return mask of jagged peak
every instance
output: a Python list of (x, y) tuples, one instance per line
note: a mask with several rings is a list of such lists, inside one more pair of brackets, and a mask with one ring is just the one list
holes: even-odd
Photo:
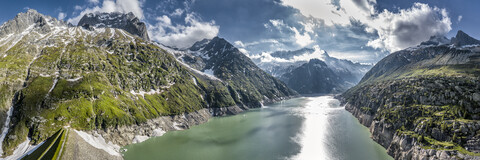
[(39, 14), (37, 10), (33, 9), (28, 9), (26, 13)]
[(69, 26), (71, 25), (64, 21), (60, 21), (55, 18), (41, 14), (37, 10), (33, 9), (29, 9), (25, 12), (22, 12), (17, 14), (14, 18), (6, 22), (1, 26), (0, 27), (0, 36), (3, 36), (9, 34), (16, 34), (21, 33), (27, 29), (32, 27), (37, 28), (42, 28), (40, 32), (47, 32), (54, 26)]
[(216, 36), (209, 42), (218, 43), (226, 43), (231, 45), (228, 41), (223, 38), (221, 38), (217, 36)]
[[(98, 12), (88, 13), (83, 16), (86, 17), (95, 17), (100, 19), (101, 20), (111, 20), (121, 18), (131, 19), (135, 19), (136, 18), (139, 22), (139, 19), (131, 12), (126, 13), (118, 12), (100, 12), (96, 11)], [(80, 26), (80, 20), (78, 25)]]
[(456, 35), (456, 36), (452, 38), (451, 43), (456, 46), (462, 46), (469, 45), (480, 44), (480, 41), (470, 36), (461, 30), (459, 30)]
[(317, 58), (312, 58), (314, 59), (310, 59), (309, 62), (311, 64), (321, 64), (322, 66), (326, 66), (326, 63), (323, 61)]
[(195, 42), (189, 49), (189, 50), (196, 51), (200, 49), (209, 43), (210, 43), (211, 39), (203, 39), (203, 40)]
[(211, 39), (205, 39), (196, 42), (188, 49), (192, 51), (197, 51), (203, 48), (203, 49), (208, 48), (210, 49), (216, 46), (221, 46), (223, 47), (222, 50), (229, 50), (233, 48), (235, 48), (232, 44), (223, 38), (217, 36)]
[(122, 29), (134, 35), (136, 35), (143, 39), (148, 41), (150, 40), (147, 31), (146, 24), (143, 22), (131, 12), (126, 13), (116, 12), (95, 12), (93, 13), (88, 13), (83, 16), (80, 20), (77, 26), (80, 26), (86, 28), (93, 29), (93, 27), (98, 28), (115, 28)]

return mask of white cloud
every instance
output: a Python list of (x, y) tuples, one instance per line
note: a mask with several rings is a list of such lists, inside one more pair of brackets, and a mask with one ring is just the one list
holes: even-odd
[[(415, 3), (411, 8), (401, 9), (397, 12), (392, 12), (387, 10), (379, 11), (375, 10), (376, 0), (339, 0), (334, 3), (330, 0), (283, 0), (282, 5), (289, 6), (296, 8), (305, 16), (311, 16), (323, 20), (325, 25), (332, 27), (338, 25), (347, 27), (352, 25), (352, 19), (365, 25), (365, 33), (378, 33), (378, 38), (368, 40), (367, 46), (388, 51), (396, 51), (408, 47), (416, 45), (434, 35), (442, 35), (451, 30), (451, 22), (445, 9), (441, 9), (436, 7), (431, 7), (427, 4)], [(306, 31), (309, 32), (310, 26), (303, 24)], [(308, 39), (305, 35), (304, 40)], [(457, 20), (461, 20), (460, 16)]]
[(247, 47), (256, 45), (261, 44), (280, 44), (280, 42), (276, 39), (263, 39), (256, 41), (247, 43), (243, 43), (242, 41), (243, 47)]
[(94, 4), (98, 4), (99, 2), (99, 0), (88, 0), (88, 2)]
[(184, 10), (179, 8), (177, 9), (173, 12), (169, 15), (171, 16), (181, 16), (184, 12)]
[(84, 8), (82, 6), (76, 5), (74, 6), (74, 10), (82, 10)]
[(460, 22), (463, 18), (462, 14), (461, 16), (460, 14), (457, 19), (457, 23)]
[(234, 44), (235, 45), (238, 47), (245, 47), (245, 44), (241, 41), (235, 41)]
[(304, 62), (308, 61), (312, 59), (316, 59), (325, 60), (326, 55), (326, 51), (322, 50), (318, 45), (314, 45), (316, 46), (313, 46), (314, 51), (312, 52), (306, 52), (302, 54), (297, 56), (293, 56), (293, 58), (288, 59), (276, 57), (271, 56), (271, 53), (269, 52), (262, 52), (261, 54), (257, 55), (248, 55), (249, 58), (254, 59), (259, 59), (261, 63), (262, 62), (288, 62), (292, 63), (297, 62)]
[(201, 21), (192, 13), (187, 13), (184, 20), (186, 25), (181, 25), (179, 24), (175, 25), (171, 23), (170, 18), (165, 15), (157, 18), (158, 22), (154, 25), (149, 25), (149, 35), (152, 39), (157, 41), (163, 44), (168, 46), (172, 46), (180, 48), (185, 48), (190, 47), (196, 42), (206, 38), (210, 39), (218, 35), (219, 30), (219, 26), (216, 25), (214, 21), (209, 22), (205, 22)]
[(296, 62), (299, 61), (308, 61), (312, 59), (319, 59), (325, 61), (325, 53), (327, 53), (323, 50), (317, 45), (316, 45), (312, 48), (314, 48), (314, 52), (310, 53), (308, 53), (308, 52), (298, 56), (294, 56), (292, 60), (290, 60)]
[(248, 55), (249, 58), (254, 59), (260, 59), (261, 62), (291, 62), (291, 60), (283, 59), (284, 58), (279, 58), (271, 56), (271, 53), (267, 52), (262, 52), (261, 54), (257, 55)]
[(276, 27), (281, 27), (285, 25), (283, 22), (283, 20), (275, 19), (271, 19), (273, 20), (269, 20), (272, 25)]
[(59, 12), (58, 16), (58, 20), (62, 20), (68, 15), (66, 13), (60, 12)]
[(416, 3), (410, 8), (400, 10), (397, 14), (386, 10), (379, 14), (377, 18), (367, 25), (373, 28), (378, 32), (378, 38), (368, 42), (367, 46), (375, 48), (385, 49), (391, 52), (397, 51), (404, 48), (417, 45), (421, 42), (429, 39), (433, 35), (443, 35), (451, 30), (451, 22), (445, 9), (440, 9), (436, 7), (431, 7), (426, 4)]
[(104, 0), (101, 6), (96, 6), (89, 8), (87, 8), (82, 11), (75, 17), (68, 19), (68, 23), (69, 22), (73, 24), (77, 24), (83, 16), (84, 15), (88, 13), (101, 12), (121, 12), (126, 13), (130, 12), (134, 13), (134, 15), (141, 19), (145, 18), (144, 17), (143, 11), (141, 7), (142, 7), (142, 3), (140, 1), (136, 0)]
[(301, 34), (296, 28), (292, 27), (291, 28), (294, 33), (295, 33), (294, 37), (296, 41), (295, 41), (300, 47), (304, 47), (314, 42), (311, 38), (309, 34), (307, 33), (305, 33)]
[(238, 50), (248, 56), (249, 53), (248, 50), (245, 49), (246, 45), (241, 41), (235, 41), (234, 44), (238, 49)]
[(156, 18), (156, 19), (158, 22), (163, 24), (164, 25), (171, 25), (171, 20), (168, 16), (164, 15), (162, 16)]
[(242, 48), (238, 48), (239, 51), (246, 55), (250, 54), (249, 53), (246, 49)]
[(346, 25), (350, 24), (350, 18), (361, 19), (368, 19), (367, 17), (374, 13), (375, 13), (374, 5), (376, 4), (376, 0), (340, 0), (339, 3), (340, 7), (332, 4), (331, 0), (283, 0), (282, 3), (284, 5), (293, 7), (298, 9), (303, 15), (308, 16), (312, 16), (318, 18), (323, 19), (327, 26), (340, 25)]
[(283, 20), (276, 19), (272, 19), (268, 21), (271, 23), (269, 24), (264, 24), (264, 25), (267, 29), (271, 27), (272, 26), (277, 29), (279, 33), (285, 33), (282, 31), (286, 30), (291, 33), (293, 33), (292, 35), (292, 39), (294, 39), (296, 44), (300, 46), (300, 47), (304, 47), (309, 45), (314, 42), (309, 34), (310, 33), (314, 34), (313, 29), (314, 26), (315, 28), (315, 23), (306, 23), (300, 22), (304, 27), (304, 32), (302, 33), (295, 27), (291, 27), (285, 24)]

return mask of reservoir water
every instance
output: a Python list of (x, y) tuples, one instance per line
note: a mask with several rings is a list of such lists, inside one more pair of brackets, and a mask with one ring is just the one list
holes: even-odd
[(280, 159), (319, 160), (385, 160), (392, 159), (381, 146), (373, 141), (367, 128), (363, 126), (331, 96), (319, 96), (315, 97), (301, 97), (280, 102), (232, 116), (212, 118), (206, 123), (191, 128), (187, 130), (168, 132), (162, 136), (149, 139), (141, 143), (134, 144), (124, 147), (127, 151), (123, 153), (126, 160), (151, 160), (155, 159), (176, 160), (271, 160)]

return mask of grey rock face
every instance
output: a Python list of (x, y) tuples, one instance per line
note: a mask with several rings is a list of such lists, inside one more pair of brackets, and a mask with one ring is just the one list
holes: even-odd
[(451, 43), (455, 45), (455, 46), (459, 46), (470, 45), (479, 44), (480, 46), (480, 41), (475, 39), (471, 37), (467, 34), (460, 30), (457, 33), (456, 37), (453, 37), (451, 41)]
[(207, 122), (211, 118), (215, 116), (221, 116), (234, 115), (242, 112), (249, 109), (236, 106), (230, 106), (232, 107), (216, 108), (203, 109), (193, 112), (189, 113), (185, 113), (181, 115), (171, 116), (163, 116), (153, 119), (147, 120), (147, 122), (142, 124), (126, 126), (115, 127), (111, 127), (106, 129), (100, 129), (89, 131), (92, 134), (97, 133), (101, 135), (107, 141), (123, 146), (134, 143), (135, 136), (147, 136), (149, 137), (162, 136), (157, 134), (155, 130), (167, 131), (171, 131), (187, 129), (195, 125), (198, 125)]
[[(480, 127), (480, 96), (478, 92), (480, 88), (478, 72), (473, 72), (479, 69), (476, 59), (480, 53), (473, 50), (474, 46), (464, 46), (473, 44), (475, 40), (462, 32), (459, 32), (453, 45), (443, 45), (445, 38), (433, 38), (422, 45), (393, 53), (378, 62), (365, 76), (360, 84), (342, 94), (341, 99), (346, 104), (345, 109), (349, 111), (364, 125), (370, 128), (372, 139), (387, 149), (389, 155), (397, 159), (480, 159), (476, 154), (480, 152), (480, 143), (479, 139)], [(442, 66), (447, 70), (437, 70)], [(458, 147), (462, 147), (461, 151)]]
[(35, 10), (34, 9), (30, 9), (26, 12), (17, 14), (14, 19), (8, 21), (0, 27), (0, 37), (4, 37), (10, 34), (16, 35), (21, 33), (27, 29), (30, 28), (40, 28), (38, 31), (41, 33), (46, 33), (50, 31), (51, 29), (48, 24), (52, 24), (52, 26), (67, 26), (67, 23), (63, 21), (59, 21), (52, 17), (43, 15), (39, 13)]
[(117, 28), (122, 29), (130, 33), (138, 36), (143, 39), (148, 41), (150, 40), (147, 31), (145, 23), (140, 21), (132, 12), (126, 14), (117, 12), (113, 12), (111, 13), (89, 13), (83, 16), (81, 20), (79, 21), (78, 25), (83, 27), (89, 29), (93, 27), (100, 27)]

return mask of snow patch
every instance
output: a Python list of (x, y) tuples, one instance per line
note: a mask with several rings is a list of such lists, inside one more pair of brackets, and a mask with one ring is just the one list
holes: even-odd
[(44, 77), (51, 77), (51, 75), (47, 74), (40, 73), (39, 76)]
[(27, 138), (27, 140), (17, 146), (12, 155), (9, 156), (4, 159), (7, 160), (21, 159), (25, 156), (32, 153), (34, 151), (44, 143), (45, 141), (42, 142), (36, 145), (30, 145), (30, 138)]
[(115, 29), (111, 28), (109, 28), (111, 34), (109, 38), (109, 39), (113, 39), (115, 35)]
[[(186, 67), (192, 71), (193, 71), (198, 74), (203, 75), (213, 80), (215, 80), (222, 81), (222, 80), (214, 76), (206, 74), (198, 70), (193, 68), (187, 64), (186, 64), (180, 60), (179, 61), (176, 57), (175, 60), (182, 65)], [(182, 54), (183, 52), (175, 50), (170, 48), (157, 43), (153, 43), (156, 45), (161, 48), (165, 50), (173, 56), (175, 57), (174, 53), (178, 53)]]
[(197, 81), (195, 77), (192, 77), (192, 81), (193, 79), (194, 84), (198, 86), (198, 85)]
[(470, 48), (479, 47), (480, 45), (478, 44), (473, 44), (469, 45), (464, 45), (460, 47), (461, 49)]
[(135, 38), (130, 35), (129, 34), (124, 32), (123, 30), (119, 30), (121, 34), (122, 33), (123, 34), (125, 38), (127, 38), (131, 39), (133, 43), (136, 43)]
[(214, 75), (214, 71), (211, 69), (208, 69), (204, 70), (203, 74), (204, 73), (211, 76), (216, 77)]
[(94, 147), (105, 151), (111, 155), (116, 156), (121, 156), (120, 152), (119, 154), (120, 148), (120, 146), (116, 145), (111, 142), (109, 142), (107, 143), (103, 137), (97, 133), (95, 131), (94, 135), (91, 135), (85, 132), (81, 131), (73, 130), (88, 143)]
[(52, 92), (55, 87), (58, 81), (58, 78), (55, 78), (55, 79), (52, 86), (49, 91), (48, 94), (49, 92), (50, 94), (51, 90)]
[(13, 111), (13, 105), (12, 108), (11, 106), (7, 112), (7, 117), (4, 123), (4, 127), (3, 125), (1, 136), (0, 134), (0, 155), (3, 155), (3, 148), (1, 146), (3, 146), (3, 142), (5, 138), (7, 133), (8, 133), (10, 120), (11, 120), (11, 116)]
[(136, 92), (133, 90), (130, 91), (131, 94), (135, 95), (139, 95), (143, 97), (145, 96), (143, 95), (146, 95), (159, 94), (163, 92), (163, 90), (157, 89), (155, 90), (151, 89), (151, 90), (147, 92), (140, 90), (142, 91)]
[(76, 77), (78, 78), (71, 79), (67, 79), (67, 81), (72, 82), (74, 82), (79, 80), (84, 77)]

